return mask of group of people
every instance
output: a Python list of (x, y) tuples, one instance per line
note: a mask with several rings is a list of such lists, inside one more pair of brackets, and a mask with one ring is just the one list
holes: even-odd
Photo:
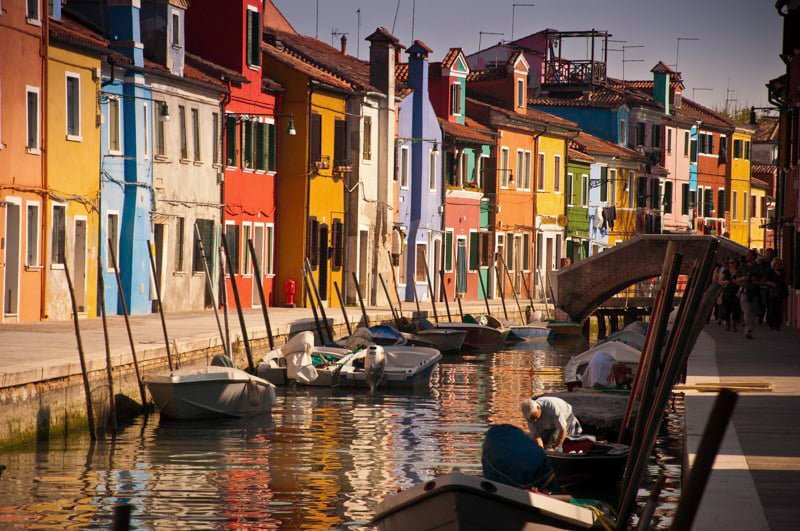
[(755, 323), (765, 323), (773, 330), (779, 330), (782, 323), (782, 308), (788, 292), (782, 259), (776, 257), (773, 249), (767, 249), (761, 257), (752, 249), (744, 257), (737, 259), (731, 258), (719, 265), (715, 271), (713, 280), (723, 287), (715, 308), (714, 317), (718, 324), (725, 323), (727, 330), (737, 332), (739, 325), (743, 325), (746, 338), (752, 339)]

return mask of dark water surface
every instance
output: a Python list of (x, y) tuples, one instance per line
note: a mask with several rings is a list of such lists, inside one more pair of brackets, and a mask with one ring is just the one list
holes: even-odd
[[(0, 455), (0, 460), (9, 467), (0, 479), (0, 527), (62, 528), (69, 527), (109, 527), (113, 505), (122, 501), (134, 504), (134, 525), (140, 528), (355, 529), (365, 527), (377, 503), (389, 492), (409, 487), (435, 475), (457, 470), (480, 475), (480, 453), (483, 434), (489, 424), (508, 422), (524, 427), (518, 408), (519, 400), (541, 392), (562, 390), (563, 374), (561, 369), (571, 356), (587, 348), (585, 343), (572, 341), (553, 344), (534, 341), (504, 352), (443, 358), (429, 391), (369, 393), (344, 389), (322, 390), (278, 389), (278, 401), (271, 418), (185, 423), (160, 422), (157, 414), (137, 419), (113, 440), (109, 437), (91, 446), (87, 436), (35, 444), (16, 453)], [(661, 441), (650, 470), (650, 482), (663, 470), (669, 478), (656, 519), (660, 526), (667, 526), (679, 488), (680, 460), (668, 431)]]

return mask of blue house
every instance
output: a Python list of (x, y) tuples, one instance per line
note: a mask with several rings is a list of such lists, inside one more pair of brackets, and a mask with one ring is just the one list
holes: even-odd
[(69, 7), (98, 28), (109, 39), (112, 52), (103, 66), (99, 99), (101, 119), (100, 214), (100, 253), (105, 290), (104, 294), (106, 311), (113, 314), (122, 312), (113, 268), (109, 255), (109, 239), (115, 247), (121, 280), (129, 312), (133, 314), (143, 314), (152, 312), (150, 266), (147, 247), (151, 234), (150, 214), (153, 204), (152, 160), (153, 156), (152, 127), (153, 118), (159, 116), (153, 105), (152, 94), (146, 83), (144, 73), (144, 58), (140, 24), (140, 2), (133, 0), (118, 0), (107, 5), (88, 3), (78, 3)]
[(401, 257), (399, 285), (407, 301), (413, 300), (414, 289), (420, 301), (429, 299), (424, 264), (426, 260), (432, 277), (437, 273), (442, 262), (442, 167), (441, 158), (442, 132), (435, 112), (430, 100), (428, 86), (429, 67), (428, 58), (432, 50), (418, 39), (407, 51), (409, 55), (407, 81), (407, 88), (411, 91), (398, 105), (397, 171), (398, 175), (398, 215), (397, 222), (405, 236), (405, 251)]

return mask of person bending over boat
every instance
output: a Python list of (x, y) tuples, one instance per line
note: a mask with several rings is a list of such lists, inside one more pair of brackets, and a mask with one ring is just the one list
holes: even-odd
[(540, 397), (540, 398), (523, 400), (520, 405), (522, 413), (528, 424), (530, 435), (539, 445), (546, 449), (560, 449), (566, 437), (574, 437), (582, 434), (582, 429), (578, 419), (574, 416), (572, 406), (562, 399), (555, 397)]

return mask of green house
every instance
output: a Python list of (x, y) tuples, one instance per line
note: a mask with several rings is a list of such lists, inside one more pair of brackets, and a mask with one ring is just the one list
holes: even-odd
[(567, 213), (568, 222), (566, 237), (566, 255), (574, 263), (589, 257), (589, 194), (590, 168), (595, 159), (591, 156), (576, 149), (568, 148), (566, 191)]

